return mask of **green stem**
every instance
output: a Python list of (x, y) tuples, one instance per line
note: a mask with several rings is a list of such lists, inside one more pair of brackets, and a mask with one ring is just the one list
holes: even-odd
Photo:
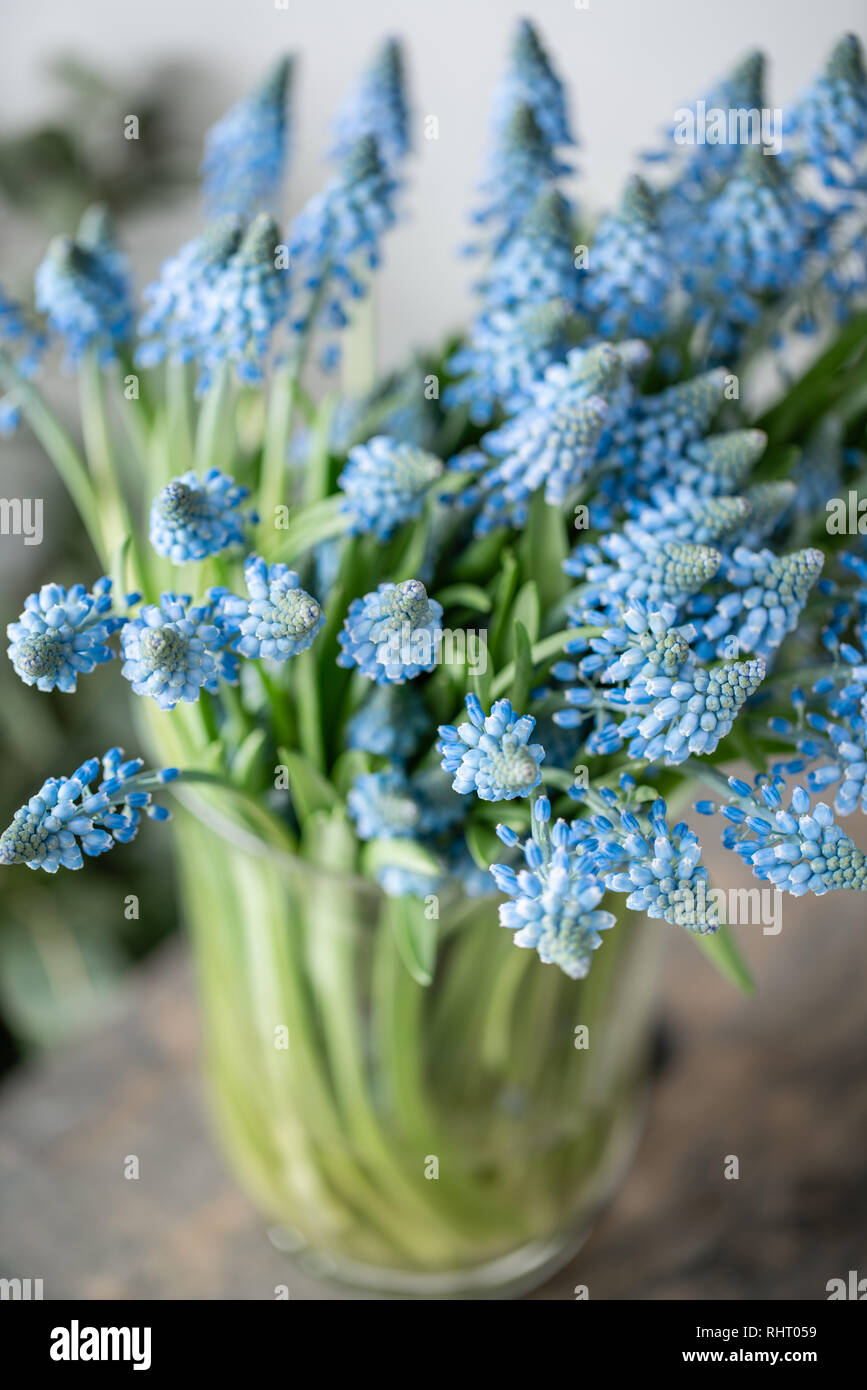
[(225, 439), (228, 428), (228, 411), (231, 383), (228, 363), (222, 362), (219, 367), (201, 405), (195, 440), (195, 465), (198, 472), (203, 473), (212, 467), (219, 467), (226, 454)]
[(33, 385), (20, 376), (10, 359), (0, 351), (0, 381), (12, 394), (70, 494), (94, 548), (104, 567), (108, 568), (110, 557), (101, 522), (99, 500), (84, 459), (42, 395)]
[(299, 387), (296, 366), (284, 366), (275, 373), (271, 386), (266, 423), (259, 492), (260, 525), (265, 535), (269, 537), (274, 525), (275, 509), (286, 502), (287, 459), (292, 422)]

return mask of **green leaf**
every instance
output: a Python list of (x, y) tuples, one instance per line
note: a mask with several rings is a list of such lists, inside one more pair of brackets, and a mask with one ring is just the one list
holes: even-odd
[(489, 579), (496, 572), (500, 552), (505, 544), (508, 533), (501, 525), (496, 531), (491, 531), (485, 536), (479, 536), (466, 547), (461, 555), (456, 555), (452, 570), (455, 580)]
[[(353, 873), (356, 867), (357, 841), (343, 808), (339, 805), (329, 811), (317, 810), (305, 821), (302, 847), (305, 857), (329, 870), (332, 875)], [(332, 877), (330, 882), (326, 876), (322, 891), (326, 898), (332, 897), (332, 910), (336, 910), (334, 904), (342, 902), (346, 891), (337, 879)]]
[(521, 714), (525, 712), (533, 679), (533, 662), (531, 645), (527, 630), (521, 622), (515, 622), (513, 631), (514, 653), (514, 675), (511, 685), (511, 702), (515, 711)]
[(432, 983), (436, 958), (437, 942), (437, 921), (427, 917), (425, 906), (419, 899), (406, 897), (399, 899), (390, 899), (388, 907), (389, 920), (399, 955), (410, 976), (419, 984), (427, 986)]
[(303, 824), (316, 812), (333, 809), (339, 805), (338, 795), (331, 783), (298, 752), (280, 747), (278, 754), (280, 762), (287, 767), (292, 802), (299, 820)]
[(345, 799), (349, 791), (358, 777), (371, 771), (375, 762), (371, 755), (359, 749), (350, 749), (341, 754), (333, 764), (331, 779), (339, 795)]
[(257, 778), (256, 774), (261, 771), (263, 755), (267, 741), (267, 734), (264, 729), (258, 728), (251, 731), (241, 743), (232, 762), (232, 778), (242, 787), (249, 789), (256, 785)]
[(721, 926), (717, 932), (704, 934), (690, 933), (691, 938), (718, 972), (745, 994), (750, 995), (755, 992), (755, 985), (750, 971), (728, 926)]
[(456, 608), (463, 607), (482, 612), (490, 612), (492, 605), (490, 598), (484, 589), (471, 583), (449, 585), (435, 595), (436, 600), (445, 608)]
[(276, 531), (274, 546), (268, 548), (267, 556), (270, 563), (279, 562), (291, 564), (324, 540), (336, 538), (347, 533), (351, 523), (351, 517), (340, 509), (344, 499), (342, 494), (328, 497), (301, 510), (293, 517), (285, 531)]
[[(521, 539), (519, 551), (523, 573), (536, 581), (543, 609), (547, 611), (564, 593), (570, 582), (562, 569), (562, 564), (568, 554), (565, 525), (560, 509), (547, 503), (544, 497), (544, 491), (536, 491), (531, 501), (527, 523)], [(531, 634), (535, 641), (537, 634)]]
[(500, 861), (502, 854), (503, 846), (492, 827), (474, 821), (467, 824), (465, 828), (465, 837), (468, 849), (477, 867), (483, 870), (487, 870), (491, 864)]
[(369, 840), (362, 848), (362, 864), (364, 873), (375, 879), (381, 869), (392, 866), (402, 868), (415, 873), (437, 877), (442, 874), (442, 867), (438, 859), (429, 851), (417, 842), (407, 838), (382, 838)]

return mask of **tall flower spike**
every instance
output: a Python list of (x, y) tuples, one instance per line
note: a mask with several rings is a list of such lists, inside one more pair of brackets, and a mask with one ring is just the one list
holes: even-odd
[(808, 793), (800, 786), (793, 787), (789, 809), (784, 809), (781, 795), (787, 785), (782, 777), (759, 779), (755, 790), (736, 778), (728, 778), (733, 794), (730, 804), (718, 808), (713, 802), (699, 804), (705, 814), (719, 809), (729, 822), (722, 836), (725, 847), (735, 851), (759, 879), (795, 896), (811, 893), (819, 895), (835, 889), (867, 890), (867, 858), (835, 823), (831, 809), (821, 801), (813, 807)]
[(454, 775), (453, 790), (461, 794), (474, 792), (485, 801), (508, 800), (527, 796), (541, 781), (540, 765), (545, 756), (543, 746), (528, 742), (536, 725), (533, 716), (517, 716), (508, 700), (502, 699), (494, 702), (490, 714), (486, 715), (477, 696), (468, 695), (465, 702), (470, 721), (457, 727), (446, 725), (439, 727), (440, 741), (437, 745), (444, 771)]
[(563, 565), (565, 572), (586, 582), (587, 587), (581, 594), (582, 607), (577, 617), (587, 609), (593, 609), (615, 618), (630, 600), (679, 605), (687, 598), (696, 593), (718, 572), (722, 561), (721, 553), (713, 547), (666, 540), (663, 535), (632, 526), (627, 534), (612, 533), (602, 538), (599, 545), (579, 545)]
[(339, 639), (341, 650), (337, 663), (345, 667), (358, 666), (363, 675), (379, 684), (400, 684), (434, 668), (438, 657), (442, 631), (442, 606), (435, 600), (429, 598), (422, 582), (413, 578), (398, 584), (384, 583), (376, 590), (352, 601)]
[[(96, 856), (135, 838), (143, 810), (151, 819), (164, 820), (170, 815), (164, 807), (151, 805), (151, 790), (166, 784), (178, 776), (176, 768), (152, 773), (142, 772), (142, 760), (123, 761), (123, 750), (114, 747), (101, 759), (91, 758), (69, 777), (49, 778), (35, 795), (16, 814), (11, 824), (0, 836), (0, 865), (26, 864), (30, 869), (55, 873), (61, 866), (73, 870), (83, 867), (83, 855)], [(96, 788), (90, 786), (101, 776)]]
[(473, 323), (468, 340), (448, 361), (448, 371), (463, 379), (446, 387), (443, 398), (446, 405), (467, 404), (474, 423), (488, 424), (498, 406), (513, 414), (529, 403), (530, 389), (549, 365), (566, 357), (578, 299), (578, 278), (573, 262), (570, 211), (565, 199), (553, 188), (542, 193), (493, 263), (481, 287), (486, 309)]
[(498, 251), (503, 248), (542, 193), (562, 175), (569, 172), (569, 167), (558, 159), (531, 106), (519, 105), (512, 112), (508, 121), (498, 133), (492, 154), (487, 177), (482, 185), (483, 205), (474, 218), (477, 222), (490, 229), (494, 249)]
[(793, 631), (811, 590), (822, 570), (824, 557), (821, 551), (810, 548), (777, 557), (769, 550), (754, 552), (738, 546), (725, 570), (725, 579), (738, 586), (718, 601), (714, 614), (704, 625), (704, 633), (709, 645), (708, 650), (724, 656), (730, 654), (731, 634), (735, 634), (740, 649), (768, 657), (780, 645), (787, 633)]
[(863, 187), (867, 146), (867, 76), (861, 44), (855, 35), (847, 34), (835, 45), (823, 72), (796, 105), (790, 129), (795, 134), (806, 157), (825, 185), (834, 188)]
[(344, 158), (361, 137), (370, 136), (375, 138), (381, 158), (393, 169), (402, 161), (409, 148), (408, 113), (405, 86), (404, 61), (400, 43), (396, 38), (389, 38), (381, 46), (354, 89), (338, 113), (335, 123), (335, 141), (332, 154), (340, 159)]
[(495, 129), (507, 126), (516, 108), (524, 106), (530, 108), (551, 146), (575, 144), (569, 122), (564, 85), (554, 70), (534, 25), (528, 19), (521, 19), (516, 27), (511, 45), (509, 66), (495, 95), (493, 115)]
[(199, 384), (200, 391), (206, 387), (211, 373), (222, 362), (231, 363), (240, 382), (250, 385), (260, 384), (264, 378), (264, 369), (275, 328), (287, 314), (289, 298), (287, 262), (276, 223), (270, 215), (261, 213), (250, 223), (237, 250), (215, 282), (209, 301), (212, 309), (210, 320), (203, 326), (202, 340), (205, 345), (205, 373)]
[(244, 542), (244, 522), (255, 518), (239, 512), (240, 503), (248, 496), (248, 490), (240, 486), (230, 477), (213, 468), (207, 471), (201, 479), (193, 470), (170, 481), (152, 502), (150, 517), (150, 540), (156, 552), (179, 564), (198, 561)]
[[(605, 890), (596, 873), (593, 856), (585, 851), (564, 820), (557, 821), (549, 833), (547, 822), (549, 807), (541, 801), (536, 803), (533, 827), (535, 835), (521, 846), (527, 867), (519, 872), (504, 864), (495, 864), (489, 869), (499, 890), (512, 900), (499, 906), (500, 925), (515, 932), (515, 945), (536, 950), (542, 962), (555, 964), (573, 979), (585, 978), (592, 963), (592, 953), (603, 943), (599, 933), (616, 925), (615, 915), (598, 907)], [(516, 842), (512, 832), (507, 831), (500, 837), (511, 846)]]
[(400, 524), (420, 516), (431, 484), (442, 473), (443, 463), (433, 455), (410, 444), (399, 443), (396, 439), (382, 435), (350, 450), (347, 463), (337, 482), (345, 498), (341, 508), (352, 517), (352, 531), (357, 534), (372, 533), (381, 540), (387, 539)]
[(669, 242), (661, 233), (651, 191), (641, 178), (633, 177), (628, 183), (619, 211), (603, 219), (591, 247), (583, 285), (584, 303), (591, 313), (598, 333), (605, 338), (643, 337), (656, 338), (664, 334), (669, 325), (672, 294), (677, 280)]
[(101, 577), (90, 592), (82, 585), (76, 585), (68, 590), (58, 584), (48, 584), (25, 599), (25, 608), (18, 621), (7, 625), (8, 654), (16, 672), (25, 683), (46, 692), (56, 688), (64, 692), (75, 692), (78, 674), (88, 674), (98, 665), (109, 661), (115, 656), (106, 644), (108, 638), (124, 624), (124, 618), (112, 615), (111, 579)]
[(669, 829), (665, 802), (659, 798), (650, 808), (648, 829), (644, 829), (634, 813), (621, 810), (619, 827), (605, 816), (595, 816), (592, 823), (599, 840), (599, 870), (609, 891), (627, 894), (626, 904), (628, 908), (702, 934), (716, 931), (720, 925), (715, 906), (709, 898), (707, 870), (700, 863), (701, 847), (697, 837), (683, 821)]
[(214, 619), (213, 604), (190, 606), (190, 596), (165, 593), (160, 596), (160, 605), (143, 605), (138, 618), (127, 621), (120, 635), (123, 659), (122, 675), (131, 682), (134, 693), (155, 699), (161, 709), (170, 710), (179, 702), (197, 702), (203, 688), (212, 693), (216, 693), (221, 673), (217, 655), (225, 640), (225, 633)]
[(201, 168), (204, 200), (210, 217), (230, 213), (250, 214), (258, 210), (277, 206), (287, 156), (288, 138), (287, 104), (291, 87), (292, 59), (284, 56), (277, 62), (261, 84), (250, 94), (239, 101), (207, 132)]
[(85, 221), (80, 238), (57, 237), (50, 244), (46, 255), (35, 274), (35, 296), (37, 308), (46, 314), (51, 328), (63, 340), (67, 362), (74, 367), (86, 352), (94, 351), (102, 363), (113, 361), (120, 347), (132, 337), (133, 311), (126, 262), (117, 248), (104, 217), (96, 221)]
[(639, 720), (637, 737), (629, 744), (629, 756), (643, 758), (650, 762), (663, 758), (666, 763), (676, 765), (691, 755), (707, 755), (715, 751), (720, 741), (729, 733), (740, 710), (758, 688), (765, 676), (765, 664), (761, 657), (747, 662), (730, 662), (718, 668), (691, 667), (674, 679), (663, 675), (638, 680), (634, 695), (644, 693), (654, 701), (649, 713)]
[(748, 520), (752, 520), (753, 508), (745, 497), (718, 496), (703, 497), (684, 484), (670, 489), (661, 485), (650, 489), (650, 507), (639, 502), (628, 504), (634, 520), (627, 522), (623, 529), (628, 533), (634, 525), (646, 531), (658, 530), (677, 540), (716, 545), (727, 538), (736, 537), (740, 541)]
[(145, 289), (143, 297), (148, 305), (140, 321), (138, 330), (141, 341), (135, 359), (143, 366), (152, 366), (166, 358), (178, 362), (203, 359), (208, 345), (206, 328), (214, 319), (214, 297), (217, 284), (240, 243), (243, 227), (241, 218), (228, 214), (208, 228), (204, 233), (184, 245), (176, 255), (165, 262), (161, 270), (160, 279)]
[(722, 406), (727, 376), (721, 367), (668, 388), (657, 395), (637, 397), (629, 414), (615, 422), (608, 437), (606, 457), (613, 457), (631, 487), (645, 489), (655, 482), (669, 479), (682, 482), (681, 461), (691, 445), (705, 436), (714, 416)]
[(342, 162), (340, 173), (301, 210), (290, 231), (289, 250), (297, 282), (307, 294), (306, 303), (292, 326), (298, 336), (305, 336), (320, 327), (332, 336), (323, 356), (323, 366), (333, 367), (339, 358), (334, 338), (348, 322), (348, 302), (364, 297), (368, 287), (364, 272), (378, 267), (383, 233), (395, 223), (394, 198), (397, 184), (382, 161), (374, 136), (364, 135), (350, 148)]
[[(767, 436), (762, 430), (748, 429), (727, 432), (696, 440), (686, 446), (685, 457), (676, 466), (677, 477), (704, 496), (730, 494), (741, 486), (766, 448)], [(666, 482), (674, 480), (675, 469), (664, 470)]]
[(451, 466), (481, 472), (477, 484), (465, 490), (461, 502), (468, 507), (480, 500), (484, 503), (475, 523), (476, 534), (483, 534), (497, 526), (509, 523), (519, 526), (525, 523), (529, 499), (543, 486), (546, 503), (561, 505), (570, 489), (580, 483), (594, 460), (608, 410), (602, 393), (614, 390), (622, 371), (622, 363), (613, 345), (602, 344), (588, 350), (576, 349), (569, 353), (565, 362), (549, 366), (540, 382), (531, 387), (531, 403), (503, 427), (484, 436), (481, 450), (455, 458)]
[(738, 353), (745, 330), (757, 321), (764, 307), (765, 297), (791, 288), (801, 280), (811, 238), (813, 214), (789, 184), (778, 160), (766, 157), (762, 146), (747, 146), (731, 179), (703, 213), (695, 236), (689, 243), (688, 254), (693, 251), (684, 279), (695, 316), (705, 333), (711, 358), (721, 359)]
[(227, 620), (239, 634), (232, 648), (244, 657), (283, 662), (308, 649), (322, 626), (324, 615), (318, 602), (299, 586), (298, 575), (282, 563), (269, 565), (258, 555), (249, 555), (245, 562), (244, 574), (249, 596), (247, 600), (219, 589), (210, 591), (209, 597), (216, 599), (218, 616)]

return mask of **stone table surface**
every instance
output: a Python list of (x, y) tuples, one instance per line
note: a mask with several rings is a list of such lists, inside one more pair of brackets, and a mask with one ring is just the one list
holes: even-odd
[[(646, 1127), (628, 1177), (576, 1259), (531, 1298), (572, 1299), (576, 1284), (587, 1285), (591, 1299), (824, 1299), (827, 1280), (867, 1266), (867, 1088), (862, 1081), (867, 1044), (867, 943), (861, 895), (836, 893), (820, 900), (786, 900), (781, 934), (766, 937), (758, 926), (741, 929), (758, 984), (758, 996), (745, 999), (714, 974), (692, 943), (673, 929), (661, 1000), (670, 1054), (653, 1088)], [(14, 1074), (0, 1092), (0, 1275), (41, 1278), (48, 1299), (269, 1299), (277, 1284), (288, 1283), (292, 1299), (313, 1300), (338, 1296), (292, 1269), (267, 1239), (260, 1218), (234, 1184), (210, 1135), (200, 1079), (199, 1033), (191, 970), (183, 944), (174, 944), (141, 969), (87, 1035)], [(140, 1181), (122, 1180), (123, 1158), (139, 1155)], [(741, 1176), (734, 1182), (723, 1177), (725, 1155), (738, 1155)]]

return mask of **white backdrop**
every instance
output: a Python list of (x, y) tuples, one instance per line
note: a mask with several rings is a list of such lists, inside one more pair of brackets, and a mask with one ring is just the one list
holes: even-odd
[[(0, 120), (7, 129), (44, 111), (51, 91), (39, 67), (57, 51), (72, 51), (109, 69), (117, 80), (131, 79), (157, 60), (190, 58), (204, 76), (193, 95), (196, 121), (203, 129), (257, 78), (280, 51), (299, 53), (295, 145), (288, 210), (295, 208), (320, 183), (328, 119), (378, 38), (396, 32), (406, 39), (412, 83), (416, 153), (411, 165), (406, 222), (389, 240), (379, 296), (385, 366), (401, 359), (408, 345), (436, 341), (467, 313), (471, 267), (454, 253), (466, 236), (465, 217), (481, 167), (487, 130), (487, 103), (516, 17), (526, 14), (536, 21), (570, 89), (581, 144), (579, 196), (594, 211), (615, 199), (637, 148), (649, 145), (677, 107), (697, 97), (748, 48), (762, 47), (770, 57), (769, 105), (786, 105), (811, 77), (836, 37), (848, 30), (867, 32), (866, 0), (590, 0), (586, 9), (569, 0), (289, 0), (288, 9), (276, 9), (274, 0), (73, 0), (4, 0), (0, 50)], [(150, 278), (163, 255), (196, 226), (196, 207), (191, 200), (166, 212), (153, 212), (129, 230), (139, 281)], [(422, 139), (422, 119), (430, 113), (439, 117), (440, 137), (437, 142)]]

